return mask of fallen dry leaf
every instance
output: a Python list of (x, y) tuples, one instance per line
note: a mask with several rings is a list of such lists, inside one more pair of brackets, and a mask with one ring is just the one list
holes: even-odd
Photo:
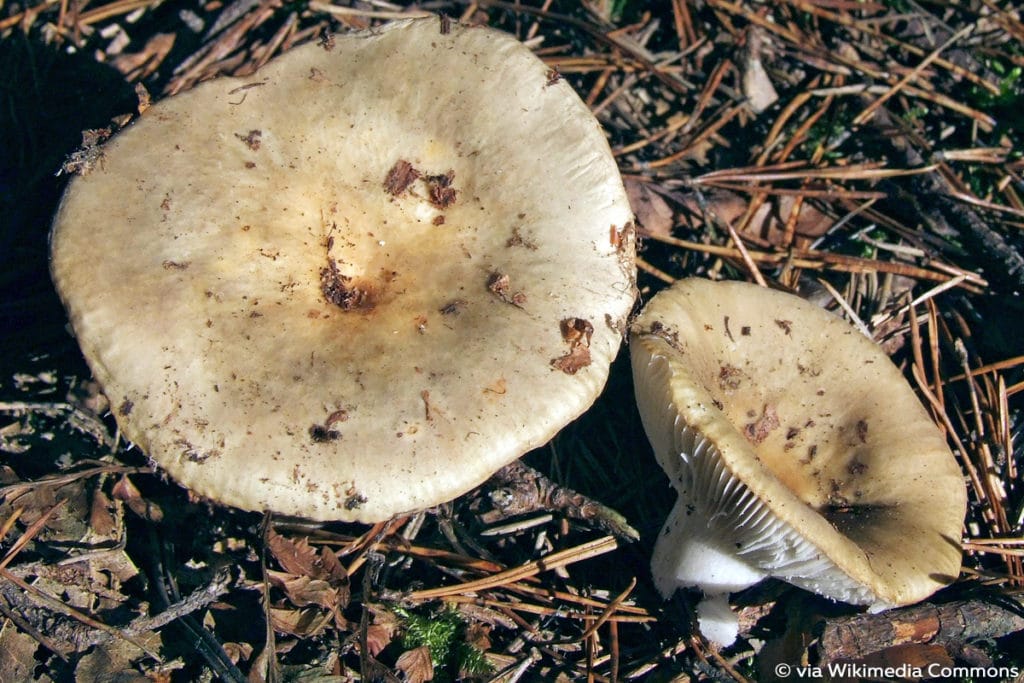
[(403, 652), (396, 661), (396, 668), (405, 674), (405, 680), (411, 683), (422, 683), (433, 680), (434, 675), (433, 664), (431, 660), (429, 646), (422, 646)]
[[(754, 236), (764, 243), (785, 247), (785, 227), (795, 206), (795, 198), (789, 195), (770, 198), (759, 205), (741, 235)], [(739, 228), (751, 202), (749, 197), (730, 191), (717, 189), (704, 192), (707, 210), (724, 222)], [(794, 227), (795, 236), (810, 241), (825, 234), (836, 220), (808, 202), (803, 202)], [(703, 230), (704, 213), (700, 204), (695, 196), (687, 196), (682, 201), (682, 222), (692, 230), (699, 232)]]
[(132, 512), (142, 518), (152, 522), (160, 522), (163, 518), (163, 511), (159, 506), (144, 498), (139, 490), (126, 475), (121, 477), (111, 490), (114, 498), (123, 501)]
[(333, 618), (332, 614), (324, 612), (317, 608), (311, 607), (302, 609), (270, 608), (270, 615), (273, 628), (277, 632), (304, 638), (315, 634), (322, 630), (329, 620)]
[(648, 184), (631, 178), (625, 178), (624, 183), (630, 205), (635, 215), (641, 233), (650, 236), (671, 236), (674, 222), (674, 212), (665, 200), (657, 193), (648, 188)]
[(373, 617), (373, 623), (367, 627), (366, 646), (372, 656), (376, 656), (391, 643), (400, 626), (399, 620), (396, 615), (389, 611), (371, 604), (366, 604), (365, 606)]
[(10, 626), (0, 631), (0, 683), (20, 683), (24, 681), (33, 680), (33, 672), (37, 664), (35, 655), (40, 645), (30, 636)]
[(306, 538), (294, 540), (282, 536), (271, 530), (267, 538), (268, 547), (274, 557), (285, 571), (290, 574), (336, 582), (347, 581), (347, 575), (343, 567), (331, 551), (325, 546), (319, 552), (309, 544)]
[(331, 610), (343, 609), (347, 605), (348, 593), (347, 586), (343, 588), (332, 586), (328, 581), (321, 579), (313, 579), (307, 576), (297, 576), (285, 573), (268, 570), (268, 577), (273, 585), (282, 589), (291, 603), (297, 607), (304, 607), (315, 605)]

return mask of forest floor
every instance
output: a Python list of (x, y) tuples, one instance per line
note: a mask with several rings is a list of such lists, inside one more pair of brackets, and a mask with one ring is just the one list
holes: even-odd
[[(623, 0), (433, 1), (411, 6), (379, 0), (335, 4), (284, 0), (0, 2), (0, 574), (0, 681), (226, 681), (477, 680), (609, 681), (858, 679), (898, 677), (921, 670), (945, 679), (1022, 680), (1024, 633), (1024, 300), (1024, 16), (1011, 0)], [(771, 580), (732, 597), (743, 627), (737, 644), (719, 650), (694, 629), (694, 592), (663, 602), (652, 585), (647, 559), (675, 496), (652, 456), (634, 405), (629, 367), (622, 352), (595, 407), (523, 460), (537, 470), (515, 469), (444, 506), (376, 525), (307, 524), (211, 506), (152, 470), (143, 453), (126, 447), (67, 327), (47, 270), (48, 227), (69, 173), (92, 148), (82, 131), (115, 131), (147, 105), (221, 74), (245, 75), (296, 44), (424, 12), (503, 29), (524, 41), (583, 97), (606, 130), (638, 219), (640, 300), (684, 276), (761, 281), (820, 300), (878, 340), (918, 393), (962, 466), (969, 493), (961, 577), (923, 604), (873, 615)], [(639, 534), (639, 541), (595, 517), (588, 499), (617, 510)], [(840, 661), (889, 669), (815, 669)]]

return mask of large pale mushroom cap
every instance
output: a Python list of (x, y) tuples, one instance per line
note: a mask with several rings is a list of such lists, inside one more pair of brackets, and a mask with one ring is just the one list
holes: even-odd
[(121, 431), (182, 484), (221, 502), (247, 509), (268, 509), (310, 518), (373, 521), (447, 501), (486, 479), (496, 469), (542, 443), (589, 406), (604, 385), (634, 297), (631, 215), (613, 158), (599, 126), (572, 90), (514, 38), (489, 29), (464, 27), (432, 19), (400, 22), (294, 49), (246, 79), (218, 79), (156, 105), (103, 148), (103, 158), (90, 173), (72, 181), (54, 223), (51, 270), (84, 354), (112, 402)]
[(840, 319), (798, 297), (747, 284), (687, 279), (654, 296), (631, 327), (631, 353), (639, 408), (654, 451), (679, 493), (679, 501), (657, 545), (652, 565), (662, 593), (670, 594), (678, 586), (700, 586), (710, 595), (738, 590), (772, 575), (834, 599), (881, 608), (919, 601), (959, 575), (960, 535), (967, 497), (962, 475), (944, 439), (905, 380), (879, 347)]

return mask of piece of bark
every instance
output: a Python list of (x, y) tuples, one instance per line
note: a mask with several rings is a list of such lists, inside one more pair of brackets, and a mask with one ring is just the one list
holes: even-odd
[(827, 619), (818, 646), (822, 663), (863, 660), (883, 650), (912, 644), (941, 646), (952, 651), (958, 650), (965, 644), (984, 639), (998, 638), (1024, 629), (1024, 605), (1005, 596), (1000, 601), (979, 599), (938, 604), (924, 604), (873, 614), (867, 614)]

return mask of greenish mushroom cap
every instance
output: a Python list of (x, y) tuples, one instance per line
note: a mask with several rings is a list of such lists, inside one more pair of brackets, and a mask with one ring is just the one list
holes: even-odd
[(623, 334), (635, 292), (631, 211), (602, 130), (578, 96), (524, 46), (504, 33), (428, 19), (404, 21), (295, 48), (246, 78), (222, 78), (158, 103), (103, 147), (100, 164), (70, 184), (52, 228), (52, 274), (83, 352), (110, 399), (123, 434), (183, 485), (227, 505), (320, 519), (374, 521), (445, 502), (479, 484), (500, 467), (545, 442), (588, 407), (603, 387)]

